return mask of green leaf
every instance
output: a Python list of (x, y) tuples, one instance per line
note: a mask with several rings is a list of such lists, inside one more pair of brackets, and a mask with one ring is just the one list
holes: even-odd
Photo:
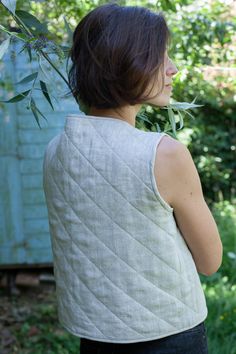
[(197, 97), (197, 95), (191, 103), (192, 104), (196, 101)]
[(190, 112), (186, 111), (184, 112), (189, 115), (191, 118), (195, 119), (195, 118)]
[(39, 73), (39, 77), (40, 79), (43, 78), (42, 82), (43, 81), (49, 83), (51, 82), (50, 78), (48, 72), (49, 74), (49, 71), (47, 65), (42, 61), (42, 57), (40, 54), (38, 57), (39, 63), (38, 61), (40, 70)]
[(39, 115), (41, 115), (47, 122), (47, 119), (39, 109), (37, 106), (33, 97), (32, 96), (29, 104), (29, 106), (33, 114), (40, 129), (41, 129), (41, 127), (39, 121)]
[(15, 14), (16, 5), (16, 1), (18, 0), (1, 0), (1, 2), (11, 13)]
[(170, 123), (167, 121), (165, 124), (164, 128), (164, 132), (166, 132), (170, 130)]
[(171, 108), (168, 108), (168, 114), (172, 130), (174, 135), (176, 136), (176, 126), (175, 117), (173, 112)]
[(22, 48), (19, 52), (18, 54), (22, 53), (25, 49), (26, 50), (29, 56), (30, 63), (32, 60), (32, 58), (31, 49), (29, 45), (28, 46), (29, 42), (28, 40), (27, 43), (24, 44)]
[(28, 36), (24, 33), (11, 32), (11, 34), (15, 34), (13, 35), (20, 39), (24, 41), (27, 41), (29, 38), (29, 36)]
[(25, 25), (32, 31), (34, 35), (37, 34), (37, 35), (42, 34), (47, 34), (48, 32), (47, 26), (46, 25), (41, 23), (36, 17), (29, 13), (25, 11), (21, 10), (17, 10), (16, 13), (16, 14)]
[[(9, 34), (10, 36), (11, 34), (11, 32), (6, 29), (6, 28), (1, 25), (0, 24), (0, 29), (5, 32)], [(15, 33), (14, 31), (13, 33)]]
[(179, 121), (179, 126), (178, 130), (182, 129), (184, 125), (183, 117), (180, 111), (178, 111)]
[(43, 93), (45, 97), (51, 106), (54, 111), (54, 108), (51, 101), (48, 90), (46, 84), (46, 83), (41, 80), (40, 81), (40, 86)]
[(24, 84), (32, 81), (35, 80), (38, 74), (38, 72), (35, 72), (31, 74), (23, 78), (23, 79), (16, 83), (16, 85), (19, 84)]
[(1, 25), (0, 26), (0, 30), (1, 30), (6, 33), (10, 35), (11, 36), (17, 37), (19, 39), (25, 41), (27, 41), (29, 37), (25, 34), (24, 33), (20, 33), (12, 31), (12, 32), (7, 30), (6, 28)]
[(63, 17), (66, 29), (68, 36), (69, 42), (72, 43), (73, 39), (73, 32), (70, 27), (70, 26), (65, 17), (64, 15)]
[(47, 122), (47, 119), (44, 115), (39, 109), (36, 105), (36, 104), (33, 98), (31, 98), (31, 99), (33, 103), (34, 108)]
[(31, 48), (27, 46), (26, 45), (26, 50), (27, 50), (30, 62), (32, 62), (32, 55)]
[(144, 113), (142, 113), (139, 115), (140, 119), (142, 119), (144, 121), (149, 122), (147, 123), (153, 124), (147, 117)]
[(161, 132), (161, 129), (158, 123), (156, 121), (155, 125), (156, 125), (157, 132)]
[(30, 102), (30, 108), (33, 114), (40, 129), (41, 129), (41, 127), (39, 121), (38, 111), (34, 100), (32, 96)]
[(4, 100), (5, 101), (1, 100), (0, 102), (8, 103), (12, 103), (20, 101), (24, 99), (25, 99), (25, 98), (29, 93), (32, 90), (29, 90), (25, 91), (21, 93), (6, 101)]
[(175, 110), (183, 110), (190, 109), (198, 107), (201, 107), (205, 105), (193, 104), (195, 103), (180, 102), (176, 102), (172, 104), (171, 104), (166, 108), (163, 109), (168, 109), (168, 107), (169, 107)]
[(7, 51), (10, 43), (10, 37), (8, 38), (1, 43), (0, 48), (0, 61), (4, 55)]

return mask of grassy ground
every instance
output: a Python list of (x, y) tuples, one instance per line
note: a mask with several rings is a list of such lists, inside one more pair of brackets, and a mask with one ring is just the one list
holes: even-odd
[(2, 332), (0, 350), (1, 354), (51, 354), (64, 354), (75, 353), (79, 354), (80, 339), (67, 333), (58, 323), (57, 316), (55, 294), (55, 285), (47, 286), (41, 285), (37, 288), (20, 289), (22, 290), (20, 295), (8, 297), (1, 292), (1, 297), (0, 312), (5, 314), (1, 318), (0, 332)]

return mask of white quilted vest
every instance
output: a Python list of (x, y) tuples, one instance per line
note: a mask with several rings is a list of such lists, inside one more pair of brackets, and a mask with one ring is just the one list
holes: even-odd
[(121, 119), (70, 114), (67, 118), (64, 131), (51, 140), (47, 147), (44, 159), (44, 189), (48, 211), (53, 257), (59, 320), (62, 326), (74, 335), (103, 342), (128, 343), (152, 340), (175, 334), (194, 327), (206, 319), (208, 313), (204, 294), (192, 255), (175, 222), (173, 210), (159, 194), (154, 175), (154, 165), (156, 149), (164, 133), (141, 131)]

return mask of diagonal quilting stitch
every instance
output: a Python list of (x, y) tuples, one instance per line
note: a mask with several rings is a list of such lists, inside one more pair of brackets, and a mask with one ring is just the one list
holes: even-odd
[[(81, 307), (80, 308), (80, 309), (83, 313), (89, 322), (103, 335), (105, 335), (91, 320)], [(63, 282), (65, 287), (67, 291), (69, 291), (70, 294), (73, 299), (73, 294), (70, 289), (65, 282), (63, 278), (64, 277), (60, 277), (60, 281), (62, 281)], [(61, 252), (64, 258), (66, 259), (66, 263), (69, 263), (60, 245), (59, 246), (61, 250)], [(71, 265), (69, 264), (71, 268), (73, 271), (74, 273), (74, 271)], [(58, 247), (58, 244), (55, 239), (54, 241), (56, 242), (56, 243)]]
[[(119, 225), (116, 221), (111, 218), (109, 214), (107, 214), (103, 208), (96, 203), (95, 202), (81, 187), (78, 183), (79, 182), (75, 181), (68, 171), (66, 171), (63, 165), (58, 156), (57, 155), (57, 159), (60, 163), (63, 169), (70, 177), (79, 188), (85, 193), (87, 197), (89, 197), (92, 201), (99, 209), (103, 211), (103, 213), (107, 215), (117, 226), (127, 233), (128, 233), (128, 232)], [(173, 268), (165, 261), (159, 256), (158, 256), (160, 260), (164, 263), (171, 269), (175, 271), (180, 277), (182, 275), (174, 268)], [(146, 248), (148, 247), (136, 239), (129, 233), (129, 235), (136, 241), (140, 243), (143, 246), (150, 251), (156, 256), (151, 250), (152, 249)], [(157, 226), (162, 230), (165, 231), (158, 224), (154, 223)], [(142, 215), (146, 215), (141, 212), (134, 206), (135, 210), (136, 208), (140, 213)], [(130, 203), (124, 198), (132, 207), (133, 205)], [(149, 220), (150, 220), (148, 217), (146, 218)]]
[[(148, 189), (149, 189), (152, 194), (153, 194), (153, 189), (148, 186), (131, 168), (111, 147), (112, 146), (109, 146), (102, 136), (98, 132), (95, 128), (93, 124), (90, 123), (90, 124), (96, 132), (106, 145), (117, 158), (121, 161), (142, 184)], [(76, 143), (73, 143), (72, 139), (70, 140), (68, 136), (66, 129), (65, 132), (64, 132), (67, 139), (76, 149), (82, 156), (82, 153), (80, 152), (75, 144)], [(172, 211), (168, 211), (167, 209), (164, 208), (165, 212), (167, 210), (167, 212), (172, 214)], [(161, 207), (162, 205), (159, 199), (156, 200), (160, 203)], [(84, 154), (83, 157), (85, 158)], [(92, 166), (93, 168), (95, 167), (93, 166)], [(146, 145), (145, 143), (144, 145)], [(156, 198), (156, 195), (155, 196)]]
[[(68, 136), (65, 132), (65, 135), (67, 139), (75, 148), (88, 162), (97, 173), (113, 188), (119, 195), (123, 197), (124, 201), (125, 200), (132, 206), (149, 220), (156, 225), (162, 230), (166, 233), (172, 237), (170, 238), (176, 237), (168, 231), (164, 229), (156, 222), (155, 222), (146, 216), (148, 215), (143, 214), (138, 208), (125, 198), (123, 194), (115, 188), (112, 184), (108, 182), (105, 178), (91, 163), (78, 149), (74, 143), (71, 140), (70, 141)], [(173, 268), (163, 260), (162, 261), (166, 263), (166, 265), (173, 269), (178, 273), (178, 271), (177, 270)], [(135, 176), (137, 175), (130, 169)], [(152, 193), (154, 192), (151, 189)], [(159, 203), (161, 202), (158, 199)], [(141, 182), (143, 181), (139, 179)], [(146, 184), (142, 183), (146, 186)], [(100, 207), (99, 205), (100, 209), (103, 209)], [(166, 212), (166, 208), (164, 208), (165, 210)], [(112, 148), (111, 151), (113, 151)], [(67, 173), (70, 175), (68, 172)], [(75, 182), (78, 184), (76, 181)], [(122, 159), (121, 161), (123, 161)], [(172, 212), (171, 213), (172, 215)], [(173, 218), (173, 215), (172, 216)]]
[[(133, 298), (122, 289), (117, 286), (105, 273), (103, 273), (101, 269), (99, 269), (95, 263), (91, 261), (91, 259), (81, 250), (78, 247), (75, 243), (70, 234), (67, 230), (63, 223), (61, 222), (59, 217), (57, 216), (59, 223), (63, 225), (64, 229), (71, 240), (84, 256), (108, 279), (116, 287), (133, 300), (147, 310), (153, 315), (160, 320), (167, 323), (173, 327), (173, 328), (177, 328), (172, 324), (165, 320), (160, 317), (159, 317), (146, 307), (135, 299)], [(100, 302), (111, 312), (120, 320), (121, 320), (120, 317), (119, 317), (106, 306), (101, 300), (97, 298), (91, 290), (85, 284), (79, 277), (78, 274), (77, 275), (79, 279), (90, 292), (95, 296), (96, 300), (97, 300)], [(67, 259), (65, 255), (63, 254), (64, 257), (67, 261), (68, 266), (69, 265), (73, 272), (75, 272), (74, 271), (70, 263)], [(152, 284), (154, 285), (154, 284), (150, 282), (150, 281), (143, 277), (144, 279), (148, 281)], [(124, 321), (122, 318), (122, 323), (123, 321), (128, 328), (128, 326)], [(62, 252), (63, 253), (63, 251), (60, 245), (59, 246)], [(131, 267), (135, 272), (137, 272), (136, 270)], [(167, 293), (168, 296), (172, 297), (171, 295)], [(126, 262), (125, 262), (121, 259), (123, 262), (127, 264)], [(135, 330), (136, 332), (140, 334), (140, 333)], [(57, 245), (59, 244), (56, 241)], [(166, 293), (167, 292), (163, 291), (164, 292)]]
[[(141, 274), (140, 274), (132, 267), (126, 262), (122, 259), (111, 249), (96, 236), (95, 235), (87, 226), (83, 223), (85, 226), (91, 233), (95, 237), (108, 249), (115, 255), (120, 258), (121, 261), (127, 265), (134, 271), (144, 279), (154, 286), (156, 287), (156, 285), (146, 278)], [(130, 297), (124, 290), (118, 287), (112, 280), (107, 277), (105, 273), (103, 273), (101, 269), (93, 262), (91, 260), (84, 252), (80, 250), (89, 261), (101, 272), (105, 275), (105, 277), (112, 281), (113, 285), (114, 285), (125, 294)], [(70, 239), (75, 245), (78, 248), (77, 244), (75, 242), (72, 238), (70, 234), (67, 230), (66, 226), (64, 224), (60, 219), (57, 214), (55, 209), (56, 216), (59, 222), (63, 227), (64, 231), (66, 232)], [(178, 300), (185, 306), (188, 306), (176, 297), (174, 297), (166, 292), (166, 291), (158, 287), (158, 291), (159, 289), (162, 291), (170, 297), (172, 297)], [(164, 319), (159, 316), (158, 318), (172, 326), (174, 325), (170, 323)], [(134, 300), (140, 305), (142, 305), (146, 310), (147, 308), (145, 307), (136, 300), (132, 298)], [(63, 254), (67, 261), (68, 263), (68, 261), (64, 254)], [(74, 271), (71, 265), (69, 264), (73, 271)], [(149, 312), (153, 313), (148, 309)], [(63, 253), (61, 246), (60, 247)], [(60, 190), (58, 187), (58, 186), (56, 187)]]
[[(96, 296), (92, 291), (90, 288), (88, 288), (86, 284), (79, 278), (78, 273), (76, 273), (76, 275), (80, 281), (89, 291), (96, 299), (98, 301), (104, 305), (112, 314), (122, 322), (130, 329), (131, 329), (136, 332), (136, 333), (141, 334), (134, 329), (129, 327), (124, 321), (124, 320), (119, 317), (110, 309), (99, 299)], [(64, 253), (62, 247), (58, 244), (60, 243), (56, 242), (57, 246), (59, 246), (63, 255), (67, 262), (67, 263), (73, 272), (74, 274), (74, 270), (72, 267), (70, 263), (67, 259)], [(65, 227), (64, 228), (64, 229), (69, 236), (72, 242), (74, 243), (74, 242), (70, 235), (67, 231)], [(68, 286), (66, 286), (66, 289), (69, 290), (70, 293), (73, 298), (73, 295), (70, 290)], [(86, 258), (92, 263), (89, 258), (85, 255)], [(60, 223), (61, 224), (62, 224), (59, 218), (60, 217), (57, 217)], [(91, 320), (89, 321), (94, 324)], [(84, 254), (82, 251), (80, 252)], [(65, 285), (66, 285), (64, 281), (63, 281)], [(55, 238), (54, 240), (56, 241)], [(76, 243), (75, 245), (77, 246)], [(61, 277), (60, 280), (62, 279)], [(112, 283), (114, 284), (113, 281)], [(97, 328), (96, 325), (95, 327)], [(103, 334), (101, 331), (100, 332)], [(122, 290), (121, 288), (120, 290)], [(80, 308), (81, 310), (81, 307)], [(84, 314), (84, 311), (83, 312)]]
[[(166, 292), (165, 290), (161, 289), (164, 292), (169, 296), (172, 297), (180, 302), (186, 307), (191, 310), (191, 311), (196, 313), (196, 311), (191, 308), (183, 302), (183, 301), (176, 297), (174, 297)], [(63, 193), (55, 181), (52, 175), (51, 176), (53, 181), (56, 186), (62, 195), (64, 199), (65, 201), (66, 199)], [(85, 223), (80, 220), (87, 229), (101, 242), (102, 242), (88, 227)], [(152, 285), (157, 286), (154, 284), (143, 276), (143, 275), (140, 274), (128, 264), (125, 262), (131, 268), (137, 273), (141, 276), (147, 281), (149, 281)], [(117, 258), (124, 262), (123, 260), (106, 245), (103, 243), (107, 248), (115, 254)], [(154, 253), (143, 244), (139, 241), (135, 239), (137, 241), (145, 248), (156, 256)], [(121, 227), (121, 226), (116, 223), (119, 227), (134, 239), (132, 235), (122, 228)], [(77, 218), (79, 218), (78, 216), (69, 203), (70, 206)], [(69, 175), (69, 174), (64, 168), (62, 164), (62, 166), (64, 171)], [(170, 268), (170, 269), (174, 270), (175, 269), (171, 267), (167, 264)], [(159, 259), (165, 263), (159, 256), (158, 259)], [(72, 242), (74, 242), (71, 237), (70, 235), (68, 236), (71, 238)], [(59, 160), (61, 164), (61, 162), (58, 157), (58, 162)], [(93, 262), (89, 259), (92, 264)], [(125, 293), (122, 288), (121, 290)], [(71, 177), (73, 181), (75, 180)], [(102, 208), (101, 211), (102, 209), (105, 214), (105, 212)], [(78, 183), (76, 182), (75, 182), (76, 184)], [(94, 203), (97, 205), (95, 202)]]
[[(168, 231), (164, 229), (156, 222), (155, 222), (148, 217), (148, 216), (144, 214), (134, 205), (128, 200), (127, 200), (123, 194), (119, 191), (108, 181), (105, 178), (91, 163), (79, 150), (74, 143), (70, 140), (69, 139), (67, 135), (66, 136), (68, 140), (75, 148), (79, 153), (81, 155), (85, 158), (92, 167), (114, 190), (125, 200), (134, 208), (140, 213), (143, 215), (150, 221), (154, 224), (156, 225), (166, 233), (172, 237), (170, 238), (176, 237)], [(59, 159), (58, 155), (57, 158), (60, 162), (63, 168), (64, 169), (63, 165)], [(72, 176), (66, 171), (73, 180), (74, 180)], [(166, 211), (167, 210), (163, 208), (163, 206), (162, 205), (161, 207)], [(151, 189), (152, 193), (154, 192)], [(75, 180), (76, 184), (79, 184), (76, 182)], [(135, 174), (134, 174), (135, 176), (137, 175)], [(145, 184), (144, 184), (145, 186), (147, 185)], [(81, 188), (80, 185), (79, 187)]]
[[(140, 179), (126, 162), (122, 159), (121, 158), (107, 143), (101, 135), (101, 134), (98, 133), (97, 129), (95, 129), (94, 125), (90, 122), (89, 121), (90, 126), (91, 124), (93, 128), (106, 145), (118, 159), (122, 161), (125, 166), (130, 170), (132, 174), (136, 176), (139, 181), (143, 184), (151, 191), (153, 190), (144, 182), (144, 181)], [(67, 128), (64, 132), (66, 136), (69, 141), (70, 142), (74, 145), (77, 150), (78, 150), (75, 144), (73, 144), (71, 140), (70, 140), (68, 136), (67, 131), (68, 130), (71, 130), (73, 132), (74, 130), (69, 127), (69, 129)], [(145, 140), (143, 140), (143, 144), (146, 146), (148, 146), (145, 142)], [(135, 138), (137, 136), (133, 134), (132, 134)]]

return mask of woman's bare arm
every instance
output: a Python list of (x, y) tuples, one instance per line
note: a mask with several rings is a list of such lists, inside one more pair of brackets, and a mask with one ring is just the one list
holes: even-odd
[(219, 268), (222, 262), (222, 256), (223, 248), (219, 233), (214, 219), (205, 201), (199, 176), (191, 155), (187, 147), (180, 142), (170, 137), (164, 136), (158, 146), (156, 154), (155, 167), (155, 176), (158, 189), (164, 200), (174, 208), (174, 214), (176, 222), (191, 252), (197, 268), (198, 272), (208, 276), (216, 272)]

